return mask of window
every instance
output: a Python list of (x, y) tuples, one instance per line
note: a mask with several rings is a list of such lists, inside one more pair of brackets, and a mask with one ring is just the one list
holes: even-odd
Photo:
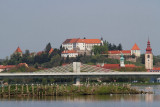
[(147, 58), (150, 58), (150, 55), (148, 55)]

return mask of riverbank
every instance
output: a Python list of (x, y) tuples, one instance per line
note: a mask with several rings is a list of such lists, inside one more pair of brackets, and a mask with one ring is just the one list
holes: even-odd
[(115, 84), (95, 85), (83, 85), (79, 86), (69, 85), (54, 85), (50, 84), (52, 85), (12, 85), (4, 86), (0, 88), (0, 95), (3, 96), (67, 96), (84, 95), (100, 95), (117, 94), (145, 94), (146, 92), (136, 90), (136, 89), (131, 88), (129, 84), (122, 84), (124, 85)]

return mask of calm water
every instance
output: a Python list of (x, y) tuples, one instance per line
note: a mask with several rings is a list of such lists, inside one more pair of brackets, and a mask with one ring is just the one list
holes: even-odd
[(160, 86), (143, 86), (139, 87), (135, 86), (134, 88), (137, 88), (141, 90), (151, 91), (155, 92), (155, 94), (137, 95), (114, 95), (96, 96), (85, 96), (69, 97), (71, 96), (65, 97), (44, 97), (42, 98), (34, 97), (14, 98), (0, 98), (0, 107), (160, 107)]

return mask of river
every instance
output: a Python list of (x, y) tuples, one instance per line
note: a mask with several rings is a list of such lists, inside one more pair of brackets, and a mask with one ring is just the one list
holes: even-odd
[(153, 93), (155, 94), (130, 95), (126, 94), (120, 95), (112, 95), (94, 96), (72, 96), (54, 97), (21, 97), (23, 98), (16, 97), (4, 98), (0, 98), (0, 107), (160, 107), (160, 86), (158, 85), (153, 86), (153, 85), (151, 86), (133, 86), (133, 88), (136, 88), (140, 90), (151, 91), (155, 92)]

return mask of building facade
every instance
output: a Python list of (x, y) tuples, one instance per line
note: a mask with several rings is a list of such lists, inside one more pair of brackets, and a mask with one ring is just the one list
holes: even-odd
[(111, 58), (115, 59), (119, 59), (122, 53), (124, 56), (125, 56), (127, 61), (131, 61), (135, 62), (137, 60), (134, 58), (132, 58), (132, 55), (135, 55), (135, 57), (140, 57), (141, 53), (140, 49), (136, 43), (135, 43), (131, 50), (116, 50), (108, 51), (108, 57)]
[(69, 57), (73, 57), (74, 58), (78, 56), (78, 53), (74, 50), (65, 50), (61, 53), (61, 57), (65, 57), (63, 58)]
[(90, 51), (94, 48), (92, 47), (96, 45), (97, 46), (103, 45), (103, 41), (99, 39), (85, 39), (76, 38), (72, 39), (68, 39), (66, 40), (62, 43), (62, 47), (66, 50), (73, 50), (86, 51)]

